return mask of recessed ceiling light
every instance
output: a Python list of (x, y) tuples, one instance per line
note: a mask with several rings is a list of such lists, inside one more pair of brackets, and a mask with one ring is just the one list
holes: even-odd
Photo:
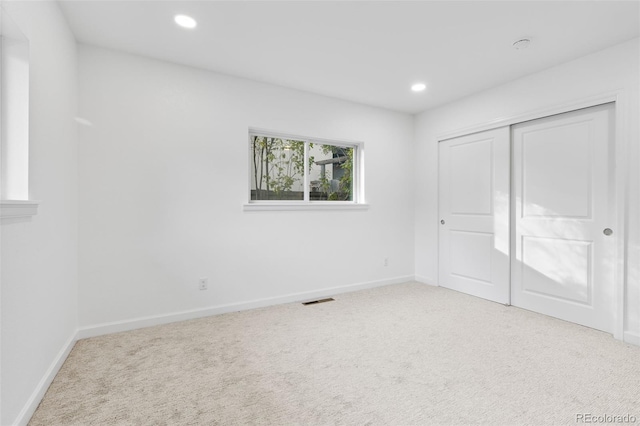
[(197, 26), (197, 22), (192, 17), (185, 15), (177, 15), (174, 17), (174, 21), (180, 26), (184, 28), (191, 29), (195, 28)]
[(420, 92), (425, 90), (426, 88), (426, 84), (422, 83), (416, 83), (411, 86), (411, 90), (415, 92)]
[(512, 45), (512, 47), (518, 50), (526, 49), (530, 45), (531, 41), (529, 38), (524, 38), (514, 42)]

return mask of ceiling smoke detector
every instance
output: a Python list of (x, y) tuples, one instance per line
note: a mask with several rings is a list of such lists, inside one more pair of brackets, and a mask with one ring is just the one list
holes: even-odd
[(517, 50), (520, 50), (525, 49), (530, 45), (531, 41), (529, 38), (524, 38), (516, 41), (512, 44), (512, 47)]

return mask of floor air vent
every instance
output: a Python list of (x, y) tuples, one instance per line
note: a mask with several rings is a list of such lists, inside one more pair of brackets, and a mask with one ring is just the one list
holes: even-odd
[(311, 301), (301, 303), (306, 306), (307, 305), (311, 305), (321, 303), (329, 302), (335, 300), (332, 298), (324, 298), (326, 299), (322, 299)]

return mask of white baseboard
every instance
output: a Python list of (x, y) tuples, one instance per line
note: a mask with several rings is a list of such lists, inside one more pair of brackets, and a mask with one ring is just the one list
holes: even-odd
[(78, 339), (76, 331), (69, 339), (60, 351), (36, 387), (20, 413), (12, 424), (16, 426), (26, 426), (36, 410), (49, 387), (70, 353)]
[(363, 290), (382, 286), (409, 282), (414, 280), (415, 276), (401, 276), (395, 278), (328, 288), (306, 292), (294, 293), (286, 295), (210, 307), (153, 316), (143, 317), (79, 328), (78, 339), (94, 337), (119, 332), (199, 318), (215, 315), (252, 309), (286, 303), (296, 302), (331, 296), (337, 294)]
[(416, 280), (414, 281), (432, 286), (438, 286), (435, 280), (432, 279), (427, 277), (416, 275), (414, 279)]
[(640, 334), (632, 332), (626, 331), (625, 333), (624, 331), (624, 336), (623, 340), (626, 344), (627, 343), (635, 345), (640, 346)]

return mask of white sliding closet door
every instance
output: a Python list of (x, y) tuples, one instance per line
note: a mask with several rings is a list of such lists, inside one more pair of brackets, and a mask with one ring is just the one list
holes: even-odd
[(517, 306), (608, 332), (613, 332), (614, 270), (615, 266), (614, 247), (615, 230), (610, 230), (614, 211), (612, 167), (613, 151), (613, 106), (604, 105), (519, 124), (512, 127), (514, 190), (514, 250), (512, 258), (512, 275), (511, 304)]
[(439, 210), (440, 216), (439, 249), (439, 285), (445, 287), (501, 303), (509, 303), (509, 203), (510, 195), (509, 184), (510, 174), (509, 127), (493, 130), (443, 141), (439, 145)]

